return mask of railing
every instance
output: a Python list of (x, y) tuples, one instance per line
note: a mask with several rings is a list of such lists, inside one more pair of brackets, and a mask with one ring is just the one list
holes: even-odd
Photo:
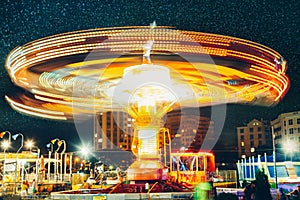
[(70, 174), (66, 174), (60, 175), (58, 174), (56, 175), (52, 173), (48, 179), (48, 176), (43, 176), (39, 174), (39, 175), (38, 179), (35, 174), (26, 174), (25, 176), (25, 180), (30, 181), (28, 182), (32, 182), (34, 178), (35, 179), (39, 181), (37, 182), (42, 182), (40, 181), (47, 182), (69, 182), (71, 180), (71, 176)]
[(50, 200), (50, 195), (48, 194), (41, 194), (37, 195), (26, 195), (21, 197), (22, 200), (29, 200), (33, 199), (38, 200), (44, 200), (49, 198)]

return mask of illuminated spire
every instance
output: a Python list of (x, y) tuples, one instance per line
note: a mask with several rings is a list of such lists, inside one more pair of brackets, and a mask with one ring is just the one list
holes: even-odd
[(153, 23), (150, 23), (150, 28), (152, 29), (156, 27), (157, 25), (156, 26), (156, 21), (153, 21)]

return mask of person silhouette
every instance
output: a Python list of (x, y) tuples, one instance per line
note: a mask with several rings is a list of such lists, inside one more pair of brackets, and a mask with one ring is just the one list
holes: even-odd
[(251, 181), (251, 183), (247, 185), (246, 186), (244, 190), (244, 194), (245, 200), (252, 200), (254, 199), (254, 195), (256, 184), (256, 182), (255, 181)]

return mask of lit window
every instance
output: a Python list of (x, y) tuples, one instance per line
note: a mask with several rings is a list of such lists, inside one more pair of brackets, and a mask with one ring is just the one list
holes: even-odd
[(242, 141), (241, 144), (242, 147), (244, 147), (244, 141)]

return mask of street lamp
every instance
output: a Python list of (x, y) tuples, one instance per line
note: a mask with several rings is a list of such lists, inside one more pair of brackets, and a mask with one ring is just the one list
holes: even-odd
[(274, 128), (272, 125), (272, 138), (273, 150), (273, 154), (274, 170), (275, 186), (276, 189), (278, 189), (278, 185), (277, 172), (276, 157), (276, 153), (275, 138)]
[[(56, 141), (58, 146), (58, 147), (55, 152), (55, 174), (56, 176), (59, 171), (58, 168), (59, 167), (58, 164), (57, 159), (59, 159), (58, 151), (60, 148), (63, 143), (64, 145), (64, 147), (61, 153), (61, 158), (59, 162), (60, 163), (60, 167), (61, 181), (62, 179), (62, 172), (63, 168), (62, 163), (63, 154), (65, 153), (66, 149), (66, 142), (65, 140), (61, 140), (57, 138), (53, 139), (52, 138), (51, 142), (53, 145)], [(66, 161), (65, 162), (66, 164)]]
[[(25, 141), (25, 143), (26, 149), (27, 147), (30, 151), (30, 153), (34, 153), (36, 150), (37, 156), (37, 158), (35, 163), (36, 167), (35, 166), (36, 172), (35, 172), (36, 174), (36, 181), (38, 184), (39, 178), (38, 173), (40, 169), (39, 168), (39, 164), (38, 166), (40, 155), (40, 149), (38, 147), (34, 147), (35, 143), (33, 140), (29, 140)], [(22, 180), (23, 182), (24, 170), (24, 165), (22, 168)]]
[(20, 147), (16, 153), (18, 154), (19, 152), (22, 148), (24, 144), (24, 138), (23, 134), (19, 133), (14, 135), (11, 137), (15, 140), (19, 137), (17, 136), (21, 136), (21, 146)]
[[(7, 132), (9, 134), (8, 143), (8, 147), (10, 145), (11, 141), (11, 133), (8, 131), (4, 131), (0, 133), (0, 138), (3, 138)], [(4, 150), (6, 150), (5, 148)]]
[[(68, 158), (69, 162), (69, 181), (71, 181), (72, 171), (72, 164), (73, 154), (71, 151), (69, 154), (69, 160)], [(65, 163), (65, 166), (67, 166), (67, 163)], [(68, 171), (65, 171), (65, 175), (67, 172)]]
[(83, 156), (85, 161), (86, 160), (87, 162), (87, 157), (89, 153), (89, 149), (87, 147), (83, 146), (81, 149), (81, 153)]
[[(55, 150), (54, 155), (55, 162), (54, 163), (54, 176), (56, 177), (55, 180), (57, 181), (58, 166), (57, 158), (58, 156), (58, 151), (60, 147), (60, 145), (57, 146), (59, 147)], [(60, 140), (57, 138), (54, 139), (53, 140), (52, 138), (51, 143), (54, 144), (58, 141)]]
[(293, 153), (297, 147), (296, 146), (294, 142), (289, 140), (287, 140), (284, 144), (283, 142), (283, 147), (287, 153), (287, 154), (290, 153), (290, 158), (292, 162), (293, 157)]
[(49, 150), (48, 161), (49, 159), (48, 164), (48, 183), (50, 180), (50, 174), (51, 160), (51, 155), (53, 151), (53, 143), (51, 142), (46, 145), (46, 146)]
[(16, 183), (17, 175), (18, 159), (18, 154), (21, 149), (22, 149), (24, 142), (24, 138), (23, 134), (19, 133), (14, 135), (11, 137), (15, 140), (19, 137), (17, 136), (21, 136), (21, 145), (19, 149), (17, 150), (16, 155), (16, 161), (15, 170), (14, 185), (14, 194), (16, 194)]
[(58, 144), (60, 147), (63, 143), (64, 145), (64, 147), (61, 153), (61, 159), (60, 164), (61, 162), (60, 171), (61, 177), (61, 181), (63, 181), (63, 164), (62, 166), (63, 156), (64, 156), (64, 171), (66, 174), (66, 154), (65, 156), (64, 154), (66, 150), (66, 141), (64, 140), (60, 140), (59, 142), (58, 140)]
[(10, 146), (10, 143), (6, 140), (2, 141), (2, 147), (4, 150), (4, 155), (6, 151)]
[[(39, 165), (40, 153), (40, 149), (37, 147), (35, 147), (31, 150), (34, 152), (35, 150), (37, 154), (36, 165), (36, 184), (38, 184), (39, 180), (39, 172), (41, 168), (42, 170), (42, 166), (40, 165), (40, 168)], [(40, 159), (40, 164), (43, 164), (41, 162), (41, 161)]]
[(6, 164), (5, 166), (6, 156), (6, 150), (10, 147), (11, 139), (11, 133), (8, 131), (4, 131), (0, 133), (0, 138), (3, 138), (6, 133), (10, 134), (9, 135), (8, 141), (4, 140), (6, 141), (3, 141), (2, 146), (4, 150), (3, 168), (2, 183), (2, 194), (4, 194), (4, 190), (5, 176), (5, 172)]
[[(86, 169), (84, 168), (88, 166), (88, 160), (87, 162), (88, 158), (88, 154), (90, 153), (89, 149), (85, 146), (82, 146), (80, 150), (81, 153), (84, 159), (82, 163), (81, 163), (83, 171), (84, 170)], [(84, 167), (83, 165), (84, 162)]]
[(25, 145), (30, 151), (31, 153), (32, 148), (34, 145), (34, 141), (32, 140), (28, 140), (24, 143), (27, 143)]
[(46, 144), (46, 147), (50, 150), (48, 151), (53, 152), (53, 145), (50, 141), (50, 143)]

